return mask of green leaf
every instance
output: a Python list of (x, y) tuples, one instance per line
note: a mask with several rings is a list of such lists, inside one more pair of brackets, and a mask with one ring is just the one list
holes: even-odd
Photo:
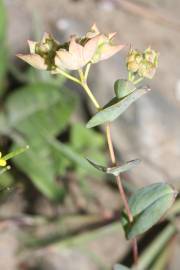
[(130, 268), (128, 268), (125, 266), (118, 264), (114, 266), (114, 270), (130, 270)]
[[(53, 200), (59, 200), (63, 198), (64, 194), (64, 190), (56, 181), (56, 176), (57, 176), (55, 168), (55, 162), (52, 156), (52, 148), (42, 140), (41, 142), (33, 140), (30, 144), (31, 146), (29, 150), (27, 151), (22, 155), (16, 156), (13, 160), (18, 167), (25, 173), (28, 175), (36, 187), (46, 196), (50, 199)], [(17, 145), (14, 145), (14, 148), (17, 148)]]
[(72, 166), (72, 163), (77, 164), (80, 166), (81, 166), (87, 170), (89, 170), (89, 165), (84, 158), (75, 151), (73, 149), (71, 146), (67, 145), (57, 141), (58, 140), (51, 140), (49, 142), (53, 148), (57, 150), (59, 153), (59, 155), (62, 155), (72, 162), (71, 164)]
[(113, 121), (123, 113), (129, 106), (143, 95), (149, 91), (150, 89), (146, 87), (147, 88), (144, 88), (138, 89), (130, 94), (124, 98), (120, 100), (116, 98), (112, 98), (114, 99), (108, 103), (103, 109), (95, 114), (89, 121), (86, 126), (87, 128), (91, 128), (99, 125), (104, 123), (111, 122)]
[(3, 40), (5, 38), (6, 28), (6, 11), (5, 7), (4, 2), (3, 0), (0, 0), (0, 40)]
[[(79, 177), (82, 176), (88, 175), (89, 173), (93, 174), (92, 173), (96, 176), (97, 176), (97, 170), (94, 169), (82, 156), (87, 156), (92, 155), (97, 161), (101, 163), (105, 163), (106, 162), (106, 158), (104, 154), (105, 142), (103, 135), (99, 132), (92, 130), (87, 129), (84, 125), (80, 124), (75, 124), (71, 127), (70, 140), (69, 147), (71, 147), (73, 151), (77, 154), (81, 155), (81, 160), (82, 159), (84, 159), (84, 162), (81, 161), (82, 164), (85, 163), (87, 167), (80, 165), (82, 166), (75, 166), (79, 164), (75, 163), (74, 163), (76, 171)], [(93, 141), (92, 145), (88, 142)]]
[(46, 83), (37, 83), (21, 88), (12, 94), (8, 99), (6, 103), (6, 111), (7, 123), (9, 127), (14, 128), (20, 132), (25, 136), (30, 139), (39, 135), (47, 137), (55, 136), (64, 129), (71, 114), (74, 109), (76, 100), (73, 94), (67, 89), (60, 89), (56, 86)]
[(134, 91), (136, 90), (136, 89), (135, 85), (131, 82), (127, 80), (123, 79), (118, 79), (120, 80), (115, 81), (114, 86), (114, 90), (117, 98), (120, 99), (121, 99), (130, 94)]
[(121, 173), (129, 170), (137, 166), (140, 162), (141, 161), (137, 159), (133, 160), (130, 161), (120, 166), (108, 167), (103, 166), (93, 162), (94, 161), (92, 161), (88, 159), (87, 159), (90, 164), (98, 170), (105, 173), (109, 174), (113, 174), (113, 175), (117, 176)]
[(67, 89), (60, 89), (57, 86), (46, 83), (37, 83), (19, 89), (8, 98), (5, 107), (5, 113), (1, 114), (0, 118), (4, 127), (7, 126), (6, 129), (10, 131), (10, 135), (15, 142), (13, 150), (22, 145), (27, 144), (31, 147), (29, 150), (21, 156), (16, 157), (12, 160), (21, 170), (29, 176), (36, 187), (46, 196), (50, 199), (55, 200), (61, 199), (64, 195), (64, 189), (55, 181), (60, 171), (60, 160), (54, 154), (54, 148), (49, 142), (62, 131), (68, 123), (71, 114), (74, 109), (76, 102), (74, 95)]
[[(75, 150), (80, 151), (84, 151), (84, 154), (88, 152), (89, 152), (90, 148), (94, 150), (90, 151), (94, 153), (97, 149), (101, 149), (105, 147), (105, 140), (101, 133), (93, 130), (89, 130), (83, 125), (79, 123), (77, 124), (73, 124), (72, 128), (71, 129), (71, 133), (70, 138), (71, 144)], [(89, 143), (92, 139), (93, 143), (91, 146)]]
[(132, 214), (134, 219), (133, 223), (129, 224), (126, 213), (122, 219), (122, 224), (125, 230), (127, 239), (131, 239), (145, 232), (158, 222), (166, 212), (172, 205), (175, 199), (177, 192), (169, 185), (165, 183), (157, 183), (143, 188), (134, 193), (128, 202)]
[[(9, 182), (11, 182), (10, 175), (7, 171), (10, 170), (11, 167), (9, 166), (7, 166), (3, 168), (0, 170), (0, 177), (1, 175), (0, 180), (0, 186), (5, 185), (5, 186), (9, 184)], [(2, 175), (3, 173), (3, 177)], [(10, 178), (10, 181), (9, 180)]]

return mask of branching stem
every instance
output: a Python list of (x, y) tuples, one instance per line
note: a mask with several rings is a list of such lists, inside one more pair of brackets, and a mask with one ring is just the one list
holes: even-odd
[(62, 75), (68, 79), (77, 83), (81, 85), (81, 81), (75, 77), (73, 76), (61, 69), (58, 69), (58, 73)]

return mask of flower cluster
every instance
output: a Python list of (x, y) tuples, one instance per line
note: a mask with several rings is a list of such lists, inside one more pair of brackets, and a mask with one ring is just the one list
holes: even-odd
[(156, 71), (158, 64), (158, 53), (149, 47), (143, 52), (136, 50), (130, 50), (127, 57), (127, 65), (128, 71), (136, 75), (136, 74), (140, 77), (147, 78), (151, 79), (154, 75)]
[(44, 33), (42, 40), (40, 42), (36, 42), (28, 40), (29, 50), (30, 48), (30, 54), (18, 54), (17, 56), (34, 67), (41, 70), (51, 70), (55, 69), (55, 65), (54, 60), (56, 53), (56, 52), (60, 46), (58, 42), (49, 34), (48, 33)]
[(107, 59), (115, 54), (121, 50), (125, 45), (113, 45), (113, 39), (116, 33), (111, 33), (107, 35), (100, 33), (96, 25), (93, 25), (90, 32), (87, 33), (84, 37), (80, 37), (72, 36), (69, 42), (61, 44), (54, 39), (49, 33), (45, 33), (41, 41), (40, 42), (28, 41), (29, 46), (30, 50), (30, 54), (18, 54), (17, 56), (34, 67), (43, 70), (48, 70), (55, 71), (59, 69), (66, 70), (77, 70), (82, 68), (89, 63), (96, 63), (103, 60)]

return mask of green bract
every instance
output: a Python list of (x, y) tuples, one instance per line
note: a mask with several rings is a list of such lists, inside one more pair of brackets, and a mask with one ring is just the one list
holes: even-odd
[(89, 121), (86, 126), (87, 128), (91, 128), (99, 125), (105, 123), (114, 121), (117, 117), (118, 117), (135, 101), (150, 90), (149, 88), (145, 87), (143, 88), (138, 89), (130, 94), (124, 98), (120, 100), (116, 98), (113, 98), (108, 104), (103, 107), (103, 109), (96, 113)]
[(105, 173), (109, 174), (113, 174), (113, 175), (117, 176), (121, 173), (129, 170), (133, 168), (139, 164), (140, 162), (140, 160), (136, 159), (137, 160), (132, 160), (120, 166), (108, 167), (104, 167), (106, 166), (99, 165), (88, 159), (87, 159), (90, 164), (98, 170)]
[(117, 98), (120, 99), (121, 99), (133, 92), (136, 88), (134, 84), (131, 82), (127, 80), (123, 79), (118, 79), (120, 80), (115, 81), (114, 86), (114, 90)]
[(125, 230), (126, 235), (127, 239), (131, 239), (145, 232), (152, 227), (155, 223), (159, 221), (169, 208), (170, 208), (174, 201), (177, 193), (171, 186), (165, 183), (156, 183), (138, 190), (132, 196), (128, 201), (130, 209), (134, 219), (133, 223), (130, 224), (127, 218), (125, 212), (122, 220), (122, 224)]

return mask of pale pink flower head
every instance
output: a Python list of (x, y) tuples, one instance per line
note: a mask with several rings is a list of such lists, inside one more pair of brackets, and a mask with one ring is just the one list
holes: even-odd
[(40, 42), (28, 41), (29, 46), (30, 50), (30, 54), (18, 54), (17, 56), (34, 67), (38, 69), (45, 70), (49, 70), (57, 73), (58, 69), (77, 70), (82, 68), (89, 63), (96, 63), (103, 60), (107, 59), (112, 56), (116, 53), (120, 51), (125, 45), (113, 45), (113, 38), (116, 33), (111, 33), (107, 35), (101, 34), (96, 25), (94, 24), (89, 32), (84, 36), (79, 38), (72, 35), (71, 40), (63, 44), (59, 44), (49, 33), (45, 33), (41, 41)]
[(40, 42), (36, 42), (28, 40), (29, 50), (30, 48), (30, 54), (17, 54), (18, 57), (32, 66), (38, 69), (43, 70), (51, 70), (55, 69), (54, 59), (56, 54), (56, 52), (59, 48), (60, 46), (58, 42), (49, 34), (48, 33), (44, 33), (42, 40)]
[(69, 44), (69, 48), (61, 48), (57, 51), (55, 59), (55, 64), (60, 68), (71, 70), (77, 70), (84, 67), (88, 63), (96, 63), (103, 60), (107, 59), (112, 56), (116, 53), (120, 51), (125, 45), (113, 45), (112, 40), (116, 33), (111, 33), (107, 35), (101, 34), (98, 29), (96, 25), (94, 24), (91, 29), (91, 31), (87, 33), (84, 37), (80, 38), (73, 36), (68, 44)]
[(59, 68), (71, 70), (77, 70), (83, 68), (87, 63), (91, 61), (91, 60), (95, 54), (98, 46), (98, 37), (95, 37), (91, 39), (85, 40), (81, 39), (77, 39), (74, 35), (70, 40), (68, 49), (64, 48), (61, 48), (56, 52), (55, 63)]
[(105, 60), (109, 58), (118, 52), (122, 49), (123, 49), (125, 45), (121, 44), (119, 45), (115, 45), (114, 46), (113, 41), (114, 36), (115, 38), (116, 32), (111, 33), (107, 34), (101, 34), (98, 28), (97, 28), (96, 24), (94, 24), (91, 29), (91, 31), (86, 34), (86, 37), (89, 38), (93, 39), (94, 38), (98, 38), (98, 44), (96, 52), (91, 60), (92, 63), (96, 63), (100, 61)]

